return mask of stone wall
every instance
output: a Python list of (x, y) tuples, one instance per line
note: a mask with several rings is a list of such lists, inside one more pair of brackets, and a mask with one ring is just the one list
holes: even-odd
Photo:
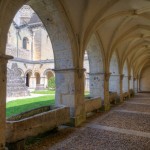
[(144, 69), (141, 75), (140, 82), (140, 90), (143, 91), (150, 91), (150, 75), (149, 77), (150, 73), (150, 67), (148, 67)]
[(20, 73), (18, 69), (17, 63), (13, 63), (11, 69), (8, 69), (7, 74), (7, 97), (13, 97), (24, 96), (28, 96), (29, 94), (29, 92), (26, 86), (25, 85), (23, 78), (22, 78)]

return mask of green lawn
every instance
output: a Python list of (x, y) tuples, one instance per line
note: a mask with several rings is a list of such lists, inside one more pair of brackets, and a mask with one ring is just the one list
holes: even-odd
[(54, 102), (55, 96), (51, 95), (53, 96), (44, 96), (32, 98), (24, 99), (19, 99), (12, 101), (8, 102), (6, 105), (6, 117), (9, 117), (20, 113), (23, 112), (30, 110), (34, 108), (38, 108), (39, 107), (48, 105), (53, 104), (54, 104)]
[[(21, 99), (14, 100), (7, 103), (6, 108), (6, 117), (9, 117), (23, 112), (36, 108), (43, 106), (50, 105), (50, 104), (54, 104), (55, 96), (55, 92), (56, 91), (48, 91), (44, 90), (46, 91), (35, 91), (32, 93), (41, 94), (54, 94), (54, 95), (49, 95), (37, 97), (33, 98)], [(85, 95), (86, 97), (89, 96), (89, 92), (85, 92)]]
[(41, 91), (34, 91), (30, 93), (39, 94), (55, 94), (55, 91), (49, 90), (45, 90)]

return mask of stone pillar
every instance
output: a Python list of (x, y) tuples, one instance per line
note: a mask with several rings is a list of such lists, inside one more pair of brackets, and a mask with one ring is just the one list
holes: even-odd
[(138, 75), (137, 80), (137, 92), (138, 92), (142, 91), (140, 89), (140, 77)]
[(111, 73), (105, 73), (104, 76), (104, 80), (105, 78), (104, 83), (104, 106), (105, 110), (109, 110), (110, 108), (109, 94), (109, 80)]
[(44, 80), (45, 78), (44, 84), (45, 82), (44, 87), (47, 88), (48, 86), (48, 79), (45, 75)]
[(123, 81), (123, 92), (128, 92), (129, 91), (128, 88), (128, 76), (125, 76), (124, 74)]
[(36, 77), (35, 76), (31, 76), (29, 81), (30, 83), (29, 84), (29, 88), (36, 88)]
[(130, 84), (131, 76), (128, 76), (128, 87), (129, 99), (130, 97)]
[(43, 87), (46, 88), (45, 77), (43, 76), (44, 77), (40, 77), (40, 84), (43, 84)]
[(71, 124), (75, 126), (77, 126), (84, 122), (86, 118), (85, 111), (84, 92), (84, 69), (72, 68), (74, 69), (64, 69), (60, 70), (54, 69), (55, 73), (56, 81), (56, 89), (55, 102), (56, 106), (65, 105), (69, 107), (70, 107), (70, 112)]
[(7, 73), (7, 64), (8, 60), (13, 58), (13, 57), (5, 55), (0, 54), (0, 88), (1, 86), (0, 94), (0, 98), (1, 96), (0, 101), (0, 150), (5, 150), (5, 143), (6, 127), (6, 113), (5, 115), (6, 111), (6, 90), (7, 80), (6, 82), (7, 77), (6, 79)]
[(130, 83), (130, 89), (134, 90), (133, 89), (133, 79), (134, 81), (133, 76), (131, 76)]
[(133, 87), (134, 85), (134, 90), (135, 94), (138, 93), (138, 85), (137, 78), (134, 78)]
[(120, 95), (120, 102), (123, 102), (123, 82), (124, 74), (121, 74), (120, 77), (120, 91), (119, 89)]

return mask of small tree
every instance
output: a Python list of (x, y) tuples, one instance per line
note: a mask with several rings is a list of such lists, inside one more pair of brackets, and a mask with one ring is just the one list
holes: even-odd
[(55, 90), (55, 77), (51, 77), (48, 81), (48, 89)]

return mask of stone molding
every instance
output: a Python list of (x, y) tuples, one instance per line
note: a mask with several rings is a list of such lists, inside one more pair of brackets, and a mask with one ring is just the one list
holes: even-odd
[(55, 73), (62, 72), (77, 72), (79, 78), (82, 78), (84, 74), (84, 72), (87, 70), (84, 68), (67, 68), (65, 69), (52, 69)]
[(13, 56), (2, 54), (0, 54), (0, 64), (3, 64), (8, 62), (8, 60), (13, 59)]

